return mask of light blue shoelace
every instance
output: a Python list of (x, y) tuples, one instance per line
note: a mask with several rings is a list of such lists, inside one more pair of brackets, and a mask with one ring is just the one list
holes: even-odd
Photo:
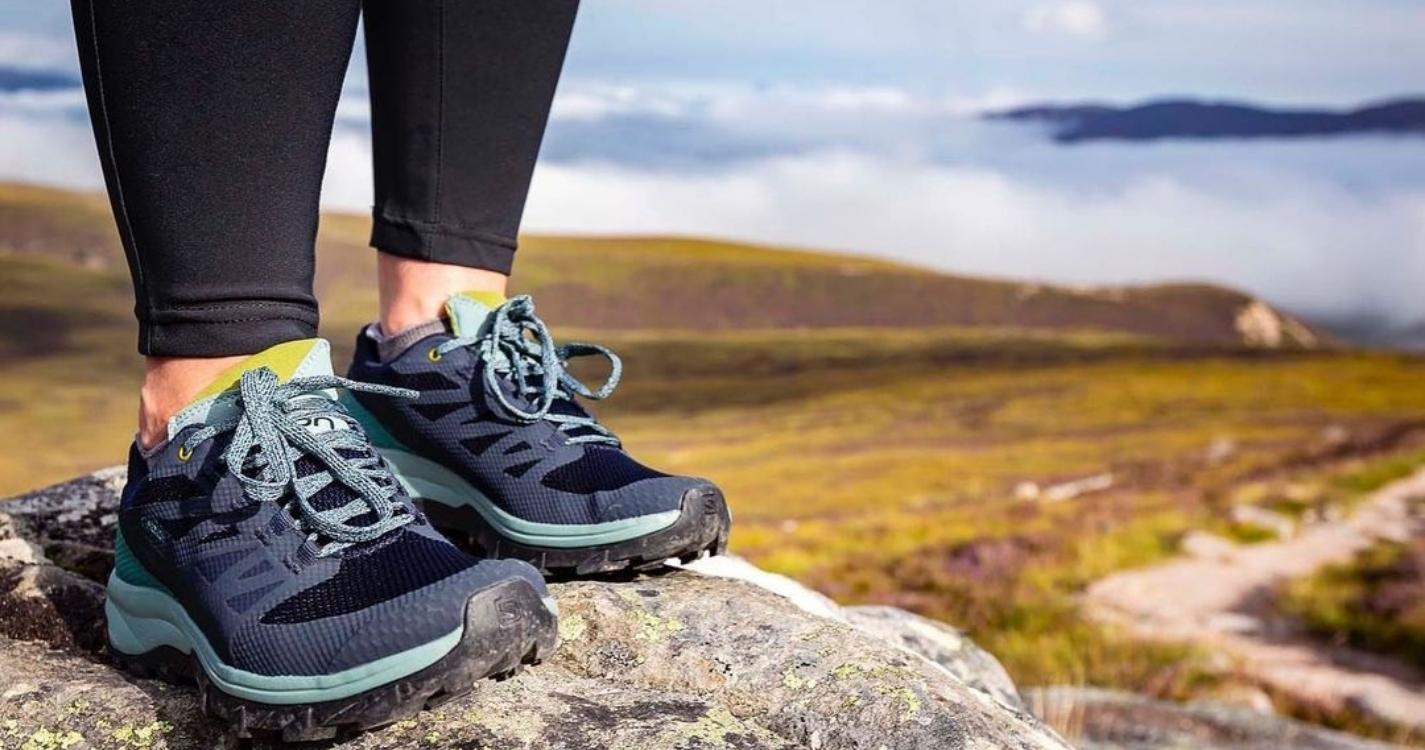
[[(182, 446), (190, 452), (199, 443), (231, 430), (234, 434), (223, 456), (228, 469), (240, 482), (246, 498), (258, 502), (291, 500), (283, 504), (310, 541), (331, 540), (320, 546), (318, 555), (329, 555), (358, 542), (369, 541), (413, 520), (411, 514), (398, 512), (396, 483), (357, 425), (323, 390), (341, 388), (394, 396), (417, 397), (414, 391), (362, 383), (330, 375), (295, 378), (283, 383), (271, 369), (261, 368), (242, 373), (238, 388), (218, 396), (212, 413), (220, 416), (188, 436)], [(356, 495), (350, 503), (323, 511), (312, 506), (309, 500), (333, 481), (345, 486)], [(298, 478), (294, 464), (304, 454), (323, 466), (323, 470)], [(353, 525), (346, 522), (370, 511), (377, 519), (367, 525)], [(360, 457), (348, 458), (340, 454), (341, 449), (362, 452)], [(312, 425), (323, 425), (326, 429), (308, 429)]]
[[(450, 339), (435, 349), (439, 355), (464, 347), (475, 347), (480, 355), (484, 385), (512, 418), (526, 422), (545, 420), (555, 424), (569, 443), (598, 443), (618, 446), (621, 442), (612, 432), (590, 417), (557, 413), (550, 411), (558, 400), (571, 400), (576, 395), (595, 400), (607, 398), (617, 387), (622, 371), (621, 359), (607, 347), (579, 342), (556, 346), (547, 325), (535, 315), (533, 300), (523, 295), (511, 299), (494, 310), (489, 321), (479, 334)], [(598, 390), (591, 389), (568, 372), (565, 366), (571, 358), (596, 355), (607, 357), (611, 366), (610, 375)], [(530, 410), (510, 400), (499, 383), (502, 376), (512, 381), (516, 393), (534, 406)], [(581, 428), (587, 431), (581, 435), (569, 434)]]

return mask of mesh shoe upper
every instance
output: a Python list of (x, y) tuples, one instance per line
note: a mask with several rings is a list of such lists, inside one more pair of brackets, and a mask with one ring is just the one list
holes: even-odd
[[(481, 560), (464, 553), (437, 533), (399, 490), (354, 420), (316, 387), (311, 397), (323, 402), (275, 407), (320, 418), (300, 423), (318, 439), (326, 430), (351, 431), (328, 439), (341, 463), (336, 468), (292, 445), (304, 439), (296, 433), (234, 452), (247, 439), (241, 427), (212, 431), (224, 418), (216, 411), (179, 429), (165, 445), (147, 456), (134, 448), (120, 510), (116, 573), (130, 583), (163, 588), (179, 601), (225, 664), (261, 675), (307, 675), (337, 672), (431, 642), (462, 627), (465, 604), (473, 593), (512, 577), (524, 578), (543, 593), (542, 578), (530, 567), (514, 561)], [(382, 491), (385, 504), (369, 502), (358, 489), (366, 479)], [(273, 483), (271, 464), (288, 461), (287, 480)], [(229, 418), (253, 406), (238, 399), (227, 405)]]
[[(562, 357), (569, 348), (554, 348), (551, 341), (525, 341), (525, 352), (515, 342), (489, 343), (491, 324), (476, 322), (467, 310), (464, 330), (478, 332), (460, 338), (454, 331), (428, 336), (391, 360), (382, 363), (372, 336), (360, 335), (350, 375), (355, 379), (419, 391), (418, 400), (394, 400), (355, 396), (401, 446), (450, 468), (504, 510), (527, 521), (568, 525), (595, 524), (678, 510), (687, 490), (709, 486), (707, 480), (668, 475), (642, 465), (624, 451), (616, 438), (573, 398), (583, 384), (570, 384), (562, 369)], [(522, 378), (515, 357), (540, 358), (546, 350), (561, 357), (534, 363)], [(539, 414), (541, 398), (547, 398), (547, 414)], [(600, 397), (607, 394), (584, 389), (582, 395)], [(527, 298), (517, 298), (508, 305), (527, 304)], [(476, 312), (493, 317), (487, 307)]]

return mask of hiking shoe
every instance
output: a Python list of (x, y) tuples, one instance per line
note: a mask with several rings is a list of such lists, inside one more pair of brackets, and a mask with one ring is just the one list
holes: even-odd
[[(731, 519), (721, 491), (706, 479), (667, 475), (644, 466), (625, 453), (618, 438), (575, 401), (577, 397), (602, 400), (615, 389), (622, 368), (616, 354), (589, 343), (556, 346), (529, 298), (468, 293), (453, 296), (446, 304), (448, 323), (435, 322), (383, 341), (373, 326), (359, 335), (351, 378), (420, 392), (416, 400), (377, 399), (357, 391), (352, 409), (411, 496), (417, 498), (432, 521), (453, 535), (464, 535), (490, 555), (526, 559), (549, 575), (562, 576), (656, 567), (672, 557), (687, 560), (724, 551)], [(608, 380), (595, 391), (564, 369), (570, 357), (605, 355), (613, 366)]]
[(128, 480), (121, 499), (113, 570), (107, 588), (108, 643), (120, 663), (141, 672), (171, 678), (196, 677), (205, 711), (231, 723), (240, 736), (273, 731), (286, 740), (311, 740), (382, 725), (471, 690), (475, 679), (506, 674), (553, 651), (557, 624), (541, 575), (518, 560), (478, 560), (445, 540), (403, 494), (357, 424), (335, 400), (334, 388), (357, 389), (376, 395), (403, 395), (399, 390), (355, 383), (333, 376), (325, 340), (283, 343), (249, 359), (226, 373), (169, 423), (167, 442), (149, 451), (131, 449)]

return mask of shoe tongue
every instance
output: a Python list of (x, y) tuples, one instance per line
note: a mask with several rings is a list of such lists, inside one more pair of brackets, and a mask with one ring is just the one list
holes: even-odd
[[(507, 299), (504, 295), (493, 292), (470, 291), (456, 294), (447, 300), (445, 307), (451, 331), (456, 336), (474, 336), (480, 331), (494, 309), (505, 303)], [(588, 417), (588, 412), (572, 399), (560, 398), (554, 401), (550, 413), (568, 416)], [(504, 370), (510, 366), (503, 355), (498, 355), (497, 369)], [(597, 432), (586, 428), (577, 428), (569, 434), (575, 436)]]
[(492, 311), (507, 301), (505, 296), (497, 292), (469, 291), (455, 294), (446, 301), (445, 308), (451, 331), (456, 336), (474, 336), (479, 332)]
[(294, 378), (333, 374), (329, 343), (320, 337), (281, 343), (247, 358), (225, 370), (197, 395), (192, 402), (169, 421), (168, 434), (170, 439), (189, 424), (201, 424), (208, 421), (216, 397), (236, 385), (246, 371), (265, 367), (271, 370), (284, 382)]

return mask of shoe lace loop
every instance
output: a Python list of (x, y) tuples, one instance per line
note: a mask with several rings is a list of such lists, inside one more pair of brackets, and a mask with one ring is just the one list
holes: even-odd
[[(437, 353), (444, 354), (461, 347), (473, 347), (479, 352), (484, 385), (512, 418), (526, 422), (545, 420), (555, 424), (569, 443), (600, 443), (618, 446), (621, 442), (611, 431), (589, 416), (555, 412), (552, 408), (561, 400), (572, 400), (575, 395), (595, 400), (605, 399), (615, 391), (622, 373), (622, 360), (611, 350), (601, 345), (579, 342), (556, 345), (547, 325), (535, 315), (533, 301), (527, 294), (513, 298), (495, 309), (482, 334), (452, 338), (436, 348)], [(611, 365), (610, 373), (600, 388), (592, 389), (568, 372), (567, 365), (572, 358), (603, 355)], [(528, 401), (524, 406), (510, 399), (500, 384), (502, 376), (514, 385), (514, 392)], [(570, 434), (581, 427), (586, 434)]]
[[(244, 496), (255, 502), (281, 502), (291, 489), (292, 501), (284, 505), (311, 542), (330, 540), (317, 551), (323, 557), (356, 543), (372, 540), (415, 519), (392, 499), (397, 495), (397, 485), (377, 453), (371, 449), (358, 425), (324, 391), (336, 388), (393, 396), (417, 397), (414, 391), (358, 382), (330, 375), (294, 378), (284, 383), (269, 368), (259, 368), (242, 374), (238, 387), (219, 396), (212, 412), (219, 416), (187, 437), (182, 445), (187, 451), (219, 434), (233, 431), (233, 436), (221, 459), (241, 484)], [(354, 500), (336, 508), (317, 509), (311, 498), (334, 481), (354, 492)], [(295, 464), (302, 455), (314, 459), (323, 470), (298, 477)], [(356, 526), (347, 522), (368, 512), (376, 516), (374, 523)], [(309, 425), (321, 425), (328, 419), (323, 430), (309, 429)], [(342, 454), (342, 450), (361, 453), (353, 458)]]

